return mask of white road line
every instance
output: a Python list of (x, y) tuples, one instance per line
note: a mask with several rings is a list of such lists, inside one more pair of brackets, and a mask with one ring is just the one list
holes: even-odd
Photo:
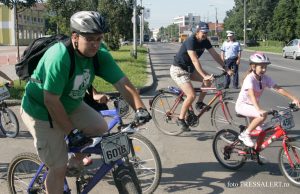
[(300, 72), (300, 70), (298, 69), (290, 68), (277, 65), (273, 64), (269, 65), (272, 66), (276, 67), (280, 69), (286, 69), (287, 70)]

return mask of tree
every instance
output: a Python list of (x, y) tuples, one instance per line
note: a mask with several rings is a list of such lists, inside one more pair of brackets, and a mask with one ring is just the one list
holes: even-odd
[(79, 0), (47, 0), (47, 6), (50, 17), (49, 18), (50, 26), (52, 25), (56, 25), (56, 33), (69, 34), (70, 32), (70, 17), (75, 13), (79, 11), (86, 10), (96, 10), (97, 5), (94, 5), (97, 3), (98, 5), (98, 1), (92, 0), (83, 1)]
[(296, 25), (296, 31), (295, 29), (296, 35), (299, 39), (300, 37), (300, 0), (298, 0), (297, 6), (297, 10)]
[(98, 8), (100, 12), (106, 19), (108, 23), (110, 30), (110, 32), (105, 35), (105, 40), (107, 44), (110, 49), (115, 50), (119, 49), (120, 45), (120, 43), (119, 39), (121, 38), (128, 39), (132, 37), (132, 26), (131, 19), (133, 10), (132, 9), (131, 5), (132, 1), (118, 0), (100, 0)]
[(295, 34), (296, 24), (296, 20), (295, 20), (297, 13), (297, 7), (296, 2), (299, 0), (279, 0), (279, 2), (276, 8), (275, 8), (271, 29), (271, 35), (274, 40), (282, 40), (286, 42), (287, 42), (291, 39), (295, 38), (296, 32)]

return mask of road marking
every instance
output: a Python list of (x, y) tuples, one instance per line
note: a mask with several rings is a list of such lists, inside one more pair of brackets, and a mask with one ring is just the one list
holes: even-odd
[(276, 67), (280, 69), (286, 69), (287, 70), (300, 72), (300, 70), (298, 69), (290, 68), (277, 65), (273, 64), (269, 65), (272, 66)]

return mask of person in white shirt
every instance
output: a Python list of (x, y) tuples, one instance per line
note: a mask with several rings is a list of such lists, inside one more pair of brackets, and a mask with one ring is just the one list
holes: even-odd
[[(226, 68), (226, 69), (230, 69), (233, 70), (233, 88), (238, 89), (239, 87), (239, 75), (238, 70), (239, 72), (239, 67), (241, 56), (241, 52), (242, 50), (239, 42), (235, 40), (234, 34), (235, 33), (231, 31), (227, 31), (227, 34), (228, 40), (224, 42), (221, 48), (221, 57), (225, 64)], [(227, 75), (226, 80), (226, 88), (229, 88), (229, 84), (230, 86), (231, 79), (230, 75)]]

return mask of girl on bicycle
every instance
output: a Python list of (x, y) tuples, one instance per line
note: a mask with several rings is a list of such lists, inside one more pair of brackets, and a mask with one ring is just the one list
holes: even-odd
[(235, 109), (237, 113), (245, 116), (250, 118), (250, 123), (246, 130), (239, 135), (239, 139), (248, 147), (253, 147), (254, 144), (249, 135), (253, 129), (260, 126), (264, 122), (267, 117), (267, 111), (262, 108), (259, 104), (259, 100), (263, 92), (266, 87), (275, 89), (274, 90), (278, 93), (289, 98), (294, 103), (299, 107), (300, 103), (299, 99), (287, 91), (276, 84), (270, 77), (266, 75), (267, 66), (271, 63), (268, 57), (264, 53), (256, 52), (250, 56), (250, 66), (249, 71), (243, 82), (243, 84), (236, 103)]

